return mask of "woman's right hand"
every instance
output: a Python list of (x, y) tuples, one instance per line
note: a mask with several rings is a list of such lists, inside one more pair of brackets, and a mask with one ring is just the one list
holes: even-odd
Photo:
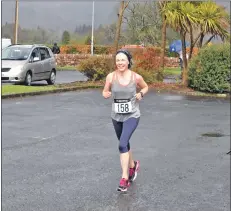
[(111, 97), (111, 92), (109, 91), (104, 91), (103, 93), (103, 97), (106, 99)]
[(111, 85), (112, 77), (112, 73), (109, 73), (106, 78), (106, 82), (104, 86), (104, 88), (102, 94), (105, 99), (110, 98), (112, 94), (111, 93)]

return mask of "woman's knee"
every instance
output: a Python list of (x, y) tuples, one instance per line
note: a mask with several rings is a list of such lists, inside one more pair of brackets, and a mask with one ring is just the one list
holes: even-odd
[(130, 143), (126, 144), (120, 142), (119, 147), (119, 152), (121, 153), (125, 153), (129, 151), (130, 149), (130, 144), (128, 144)]

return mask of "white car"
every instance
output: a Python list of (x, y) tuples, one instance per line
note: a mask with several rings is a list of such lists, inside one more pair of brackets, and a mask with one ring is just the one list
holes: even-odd
[(54, 84), (56, 79), (56, 61), (54, 55), (51, 50), (51, 49), (43, 45), (10, 45), (2, 50), (2, 57), (1, 80), (7, 82), (23, 83), (26, 85), (31, 85), (31, 82), (36, 81), (46, 80), (49, 85)]
[(2, 43), (1, 48), (4, 49), (4, 48), (9, 46), (13, 43), (11, 43), (11, 39), (7, 38), (2, 38)]

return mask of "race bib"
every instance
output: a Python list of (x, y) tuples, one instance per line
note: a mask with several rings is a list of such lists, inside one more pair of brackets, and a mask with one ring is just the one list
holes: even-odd
[(124, 99), (115, 99), (114, 102), (115, 113), (124, 113), (122, 114), (131, 113), (132, 111), (132, 105), (130, 100)]

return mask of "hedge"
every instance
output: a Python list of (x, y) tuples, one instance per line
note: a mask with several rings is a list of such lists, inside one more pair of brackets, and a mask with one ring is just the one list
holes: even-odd
[(226, 43), (224, 44), (215, 44), (201, 49), (196, 56), (194, 56), (190, 62), (189, 67), (188, 77), (189, 81), (189, 86), (197, 90), (202, 91), (213, 93), (221, 93), (225, 92), (230, 91), (230, 44)]
[[(133, 60), (134, 64), (131, 69), (141, 75), (147, 83), (150, 83), (163, 80), (163, 74), (160, 70), (160, 59), (158, 56), (158, 51), (151, 48), (146, 48), (148, 49), (143, 49), (143, 53), (141, 54), (137, 52), (133, 52)], [(93, 56), (83, 60), (82, 59), (77, 67), (77, 69), (81, 72), (91, 80), (96, 81), (105, 79), (106, 75), (110, 72), (114, 71), (115, 67), (114, 60), (113, 62), (113, 57), (103, 56)]]
[[(71, 44), (67, 45), (61, 45), (60, 48), (61, 54), (76, 54), (74, 53), (83, 54), (90, 54), (91, 52), (91, 46), (89, 45)], [(94, 46), (94, 54), (100, 55), (103, 54), (107, 54), (105, 55), (111, 54), (114, 52), (114, 48), (113, 46), (95, 45)], [(144, 49), (153, 49), (159, 57), (161, 54), (161, 48), (152, 46), (153, 47), (137, 48), (126, 48), (132, 53), (138, 53), (142, 54)], [(167, 47), (165, 50), (165, 55), (168, 57), (178, 57), (178, 54), (174, 52), (169, 52), (169, 50)], [(123, 48), (123, 46), (119, 46), (119, 48)]]

